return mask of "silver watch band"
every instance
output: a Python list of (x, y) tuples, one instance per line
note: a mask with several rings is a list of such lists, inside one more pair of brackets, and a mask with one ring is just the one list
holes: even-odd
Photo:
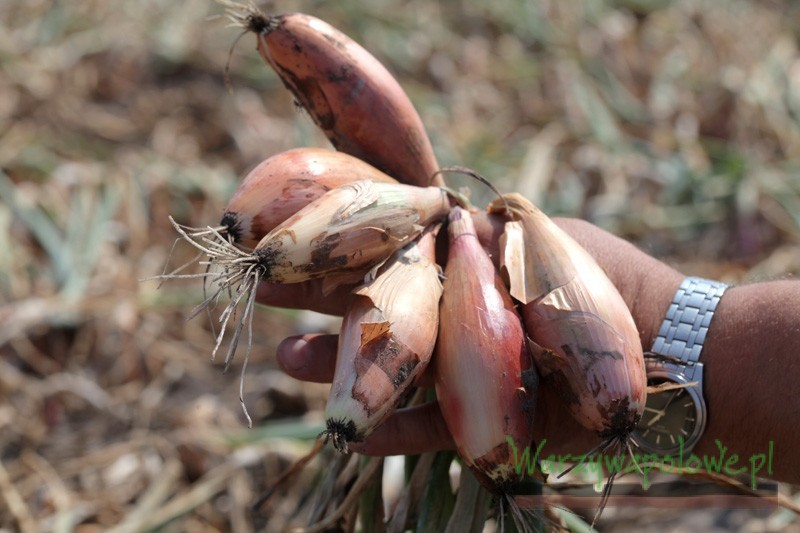
[(687, 277), (682, 283), (675, 295), (652, 347), (652, 352), (678, 359), (686, 368), (684, 373), (687, 379), (693, 380), (694, 364), (698, 361), (709, 326), (719, 301), (727, 287), (724, 283), (696, 277)]

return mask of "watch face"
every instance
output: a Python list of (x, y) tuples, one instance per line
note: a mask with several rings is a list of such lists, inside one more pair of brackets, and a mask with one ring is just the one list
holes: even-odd
[[(681, 447), (681, 438), (683, 442), (683, 448), (686, 449), (692, 446), (699, 427), (697, 400), (688, 387), (648, 394), (645, 408), (636, 430), (636, 439), (642, 448), (664, 452), (678, 451)], [(658, 385), (672, 381), (661, 378), (648, 379), (648, 385)]]

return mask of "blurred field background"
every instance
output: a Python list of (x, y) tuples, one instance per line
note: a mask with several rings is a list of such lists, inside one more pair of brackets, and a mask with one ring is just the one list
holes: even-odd
[[(0, 2), (0, 507), (0, 527), (5, 531), (222, 531), (279, 530), (304, 523), (313, 507), (310, 494), (334, 459), (327, 452), (257, 512), (250, 507), (290, 463), (308, 450), (321, 425), (326, 386), (296, 383), (279, 372), (272, 357), (278, 341), (293, 333), (336, 329), (336, 319), (299, 311), (260, 308), (256, 344), (246, 383), (246, 400), (257, 427), (247, 430), (238, 401), (238, 360), (228, 375), (208, 359), (214, 340), (207, 319), (184, 319), (202, 297), (200, 283), (139, 281), (162, 272), (175, 237), (168, 215), (190, 226), (215, 225), (238, 180), (262, 159), (291, 147), (329, 145), (256, 54), (253, 35), (244, 37), (230, 57), (231, 90), (226, 89), (224, 67), (238, 30), (227, 26), (222, 7), (209, 0), (114, 2), (109, 0)], [(688, 273), (737, 282), (792, 276), (800, 271), (800, 3), (764, 0), (470, 1), (277, 1), (267, 11), (303, 11), (327, 20), (367, 47), (396, 74), (423, 116), (441, 164), (472, 166), (506, 191), (521, 191), (551, 214), (581, 217), (624, 237)], [(609, 532), (649, 528), (693, 530), (800, 530), (796, 516), (787, 511), (680, 511), (608, 508), (600, 525)], [(490, 198), (486, 190), (472, 185), (477, 204)], [(179, 247), (174, 264), (191, 253)]]

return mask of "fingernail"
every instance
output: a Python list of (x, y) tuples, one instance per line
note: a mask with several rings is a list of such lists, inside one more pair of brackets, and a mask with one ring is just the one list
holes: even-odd
[(281, 342), (278, 348), (278, 362), (282, 369), (288, 373), (295, 373), (303, 370), (307, 367), (306, 347), (308, 343), (303, 337), (290, 337)]

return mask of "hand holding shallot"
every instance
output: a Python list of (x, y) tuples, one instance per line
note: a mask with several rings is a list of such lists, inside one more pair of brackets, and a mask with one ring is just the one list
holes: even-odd
[[(555, 218), (554, 222), (589, 252), (597, 261), (623, 296), (639, 328), (642, 344), (649, 346), (657, 333), (663, 313), (682, 277), (679, 272), (643, 252), (628, 242), (589, 223), (578, 219)], [(454, 448), (452, 436), (448, 431), (437, 404), (395, 410), (364, 442), (351, 444), (351, 450), (372, 455), (400, 455)], [(542, 453), (582, 454), (598, 445), (602, 441), (595, 431), (586, 428), (575, 420), (552, 386), (541, 380), (537, 402), (534, 437), (539, 442), (546, 440)], [(336, 356), (336, 335), (310, 334), (286, 339), (278, 347), (277, 360), (284, 372), (299, 380), (329, 383), (332, 379)], [(286, 285), (278, 292), (270, 292), (262, 299), (272, 305), (291, 305), (304, 308), (319, 308), (327, 300), (318, 292), (301, 291), (300, 285)], [(473, 214), (477, 234), (485, 248), (492, 248), (497, 256), (497, 238), (502, 232), (505, 218), (493, 214), (488, 218), (480, 211)], [(418, 385), (432, 387), (434, 382), (431, 368), (420, 378)], [(343, 308), (337, 307), (334, 312), (341, 315)]]

